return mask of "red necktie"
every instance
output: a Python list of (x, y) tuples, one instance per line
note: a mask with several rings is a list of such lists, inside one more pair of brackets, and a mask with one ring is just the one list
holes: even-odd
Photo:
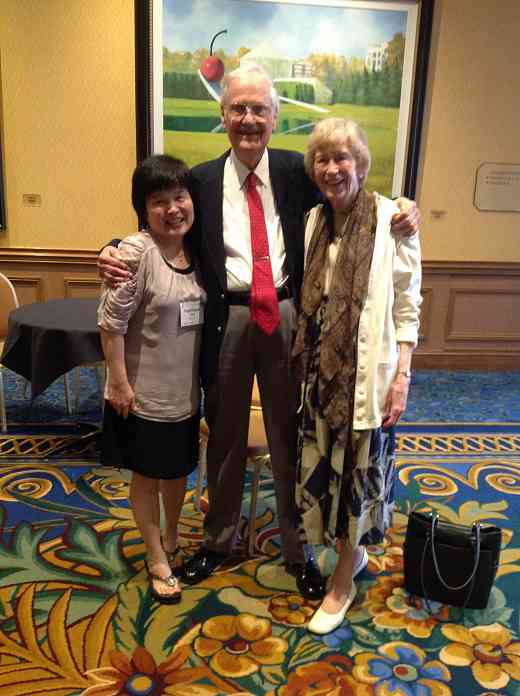
[(268, 240), (263, 208), (259, 193), (256, 188), (257, 177), (254, 173), (250, 173), (247, 179), (247, 198), (250, 220), (252, 257), (253, 261), (250, 312), (252, 321), (256, 323), (261, 330), (268, 335), (272, 334), (279, 324), (280, 318), (277, 295), (274, 284), (270, 259)]

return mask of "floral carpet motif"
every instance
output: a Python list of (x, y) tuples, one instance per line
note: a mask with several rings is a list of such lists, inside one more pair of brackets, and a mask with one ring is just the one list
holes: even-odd
[[(220, 571), (195, 587), (184, 587), (180, 605), (161, 606), (151, 599), (144, 567), (144, 548), (127, 505), (127, 481), (116, 470), (104, 469), (85, 458), (2, 457), (0, 472), (0, 693), (4, 696), (40, 694), (51, 696), (192, 696), (264, 694), (275, 696), (520, 696), (520, 447), (517, 424), (445, 426), (404, 425), (400, 432), (396, 490), (397, 514), (382, 546), (370, 547), (368, 568), (358, 577), (358, 596), (343, 625), (325, 638), (309, 634), (305, 626), (316, 605), (298, 595), (294, 581), (285, 571), (280, 557), (272, 485), (267, 481), (261, 486), (258, 507), (256, 556), (245, 558), (242, 546)], [(403, 545), (407, 516), (411, 509), (435, 510), (446, 519), (466, 525), (476, 521), (499, 525), (503, 531), (501, 561), (488, 606), (483, 610), (462, 610), (432, 602), (431, 616), (420, 598), (408, 596), (403, 587)], [(186, 499), (181, 522), (181, 545), (188, 556), (202, 540), (202, 519), (192, 486)], [(319, 549), (317, 557), (327, 573), (333, 562), (332, 552)], [(247, 512), (250, 492), (248, 482), (243, 512)]]

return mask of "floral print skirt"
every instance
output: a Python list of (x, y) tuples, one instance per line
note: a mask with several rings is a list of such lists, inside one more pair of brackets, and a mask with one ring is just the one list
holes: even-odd
[[(338, 539), (347, 539), (352, 546), (376, 544), (383, 540), (385, 531), (391, 523), (394, 504), (395, 446), (395, 430), (378, 428), (360, 431), (351, 430), (351, 437), (346, 446), (339, 443), (320, 412), (316, 397), (317, 391), (320, 339), (317, 339), (302, 394), (298, 443), (296, 501), (300, 514), (302, 539), (308, 543), (334, 546)], [(318, 312), (318, 322), (322, 321), (324, 313)], [(315, 335), (320, 336), (320, 324)]]

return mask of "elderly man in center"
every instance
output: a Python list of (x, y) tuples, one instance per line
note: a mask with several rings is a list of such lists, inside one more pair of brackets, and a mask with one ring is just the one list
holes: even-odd
[[(317, 599), (324, 595), (324, 582), (312, 555), (307, 552), (298, 535), (299, 520), (295, 502), (297, 382), (291, 368), (291, 354), (304, 261), (304, 214), (318, 202), (320, 194), (305, 174), (302, 154), (266, 147), (277, 122), (278, 98), (271, 79), (261, 67), (249, 64), (226, 75), (222, 84), (221, 120), (232, 146), (221, 158), (194, 167), (192, 193), (196, 212), (195, 235), (207, 299), (201, 359), (201, 375), (205, 392), (205, 414), (210, 430), (207, 453), (208, 509), (204, 522), (205, 540), (199, 551), (184, 565), (183, 582), (194, 584), (208, 577), (232, 553), (240, 518), (245, 475), (249, 416), (254, 375), (258, 382), (272, 466), (281, 540), (281, 549), (287, 571), (295, 577), (298, 589), (306, 598)], [(406, 211), (395, 217), (391, 231), (411, 235), (417, 228), (419, 213), (414, 203), (403, 201)], [(116, 281), (126, 273), (114, 249), (107, 247), (102, 253), (99, 264), (102, 277)]]

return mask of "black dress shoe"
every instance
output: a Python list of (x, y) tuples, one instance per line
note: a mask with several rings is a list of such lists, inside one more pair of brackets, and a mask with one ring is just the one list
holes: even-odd
[(209, 577), (213, 571), (219, 567), (226, 559), (226, 555), (212, 551), (206, 548), (202, 547), (193, 557), (184, 563), (181, 579), (187, 584), (194, 585)]
[(326, 582), (317, 566), (312, 559), (308, 559), (305, 563), (300, 563), (292, 564), (287, 566), (287, 572), (295, 577), (298, 589), (301, 595), (307, 599), (316, 600), (322, 599), (325, 593)]

